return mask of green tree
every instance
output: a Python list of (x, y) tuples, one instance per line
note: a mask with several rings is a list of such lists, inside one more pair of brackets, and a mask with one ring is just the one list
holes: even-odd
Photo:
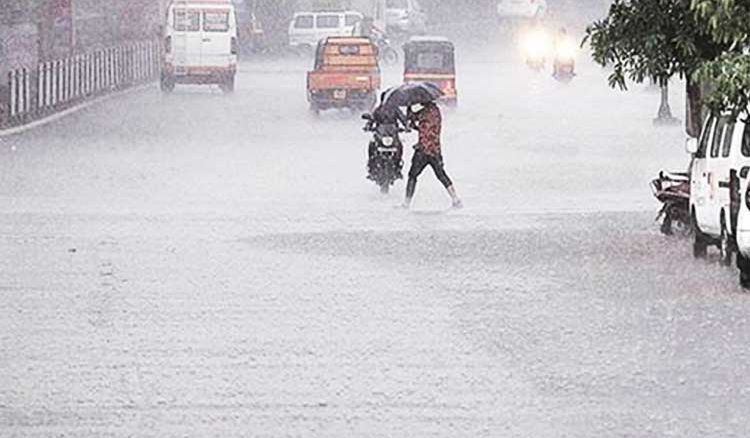
[(750, 0), (692, 0), (692, 7), (697, 18), (706, 23), (713, 39), (726, 46), (727, 50), (718, 57), (703, 64), (698, 72), (698, 77), (711, 83), (711, 91), (706, 98), (706, 104), (713, 112), (730, 112), (734, 118), (744, 113), (745, 117), (750, 117), (750, 57), (747, 53), (750, 46)]
[(587, 28), (585, 42), (589, 41), (594, 61), (613, 70), (609, 78), (609, 86), (626, 89), (628, 81), (639, 83), (650, 80), (664, 86), (673, 76), (686, 79), (689, 110), (687, 124), (687, 133), (698, 136), (702, 119), (702, 87), (693, 77), (705, 62), (717, 59), (728, 48), (725, 43), (714, 40), (708, 28), (691, 8), (690, 0), (614, 0), (607, 16)]

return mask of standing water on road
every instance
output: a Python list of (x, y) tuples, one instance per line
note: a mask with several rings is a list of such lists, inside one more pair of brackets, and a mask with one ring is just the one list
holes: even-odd
[[(610, 71), (591, 63), (586, 47), (577, 53), (575, 77), (568, 83), (552, 79), (550, 65), (538, 72), (526, 65), (513, 32), (483, 30), (482, 36), (456, 28), (427, 28), (455, 42), (457, 105), (442, 108), (442, 155), (464, 205), (452, 210), (450, 198), (429, 168), (422, 175), (411, 207), (401, 209), (406, 182), (399, 179), (385, 196), (367, 178), (368, 134), (357, 110), (309, 111), (305, 75), (313, 68), (315, 51), (241, 56), (232, 90), (179, 82), (167, 93), (154, 84), (98, 102), (65, 117), (0, 140), (0, 437), (83, 436), (455, 437), (746, 436), (750, 431), (746, 407), (750, 401), (749, 302), (731, 271), (691, 257), (689, 240), (660, 235), (648, 182), (660, 169), (687, 170), (683, 126), (654, 128), (660, 93), (652, 87), (633, 85), (628, 92), (612, 91), (606, 82)], [(403, 65), (380, 66), (381, 90), (403, 83)], [(684, 84), (674, 80), (670, 95), (673, 114), (685, 114)], [(403, 133), (405, 178), (419, 133)]]

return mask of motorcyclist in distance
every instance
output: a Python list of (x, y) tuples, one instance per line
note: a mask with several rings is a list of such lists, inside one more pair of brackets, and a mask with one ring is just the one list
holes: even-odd
[(367, 16), (361, 20), (354, 25), (352, 33), (353, 36), (365, 37), (377, 41), (384, 37), (385, 33), (376, 26), (374, 18)]
[(556, 77), (575, 76), (575, 65), (576, 49), (574, 41), (569, 35), (567, 30), (565, 27), (561, 27), (558, 31), (555, 37), (554, 48), (555, 46), (555, 58), (553, 68), (553, 76)]

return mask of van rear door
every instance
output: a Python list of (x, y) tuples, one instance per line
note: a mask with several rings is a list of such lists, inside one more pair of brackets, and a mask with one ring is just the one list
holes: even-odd
[(202, 65), (208, 67), (226, 67), (234, 63), (232, 60), (232, 39), (236, 34), (236, 27), (234, 23), (234, 16), (230, 8), (207, 8), (202, 11)]
[(190, 8), (186, 6), (175, 6), (172, 12), (172, 25), (174, 32), (172, 36), (172, 49), (174, 53), (174, 64), (176, 69), (176, 73), (180, 75), (180, 69), (192, 66), (200, 66), (202, 62), (202, 43), (201, 20), (201, 10)]

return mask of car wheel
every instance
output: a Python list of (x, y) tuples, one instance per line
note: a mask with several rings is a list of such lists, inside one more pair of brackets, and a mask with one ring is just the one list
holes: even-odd
[(312, 114), (316, 117), (320, 115), (320, 109), (318, 105), (314, 103), (310, 103), (309, 109), (311, 113)]
[(693, 213), (691, 217), (691, 222), (693, 230), (694, 239), (693, 246), (693, 254), (694, 258), (705, 258), (707, 255), (707, 236), (702, 233), (697, 223), (695, 213)]
[(672, 223), (672, 219), (668, 212), (666, 213), (661, 226), (660, 230), (663, 235), (670, 236), (673, 234)]
[(737, 266), (740, 272), (739, 277), (740, 285), (746, 289), (750, 289), (750, 260), (741, 253), (738, 253), (737, 258)]
[(731, 266), (732, 258), (732, 250), (731, 237), (728, 232), (725, 225), (722, 222), (722, 227), (720, 239), (718, 245), (720, 253), (720, 264), (723, 266)]
[(175, 87), (175, 82), (174, 80), (171, 76), (165, 75), (161, 77), (160, 84), (161, 91), (165, 93), (169, 93), (173, 92)]
[(235, 78), (236, 77), (232, 76), (228, 78), (220, 85), (221, 90), (226, 94), (233, 93), (235, 88)]

